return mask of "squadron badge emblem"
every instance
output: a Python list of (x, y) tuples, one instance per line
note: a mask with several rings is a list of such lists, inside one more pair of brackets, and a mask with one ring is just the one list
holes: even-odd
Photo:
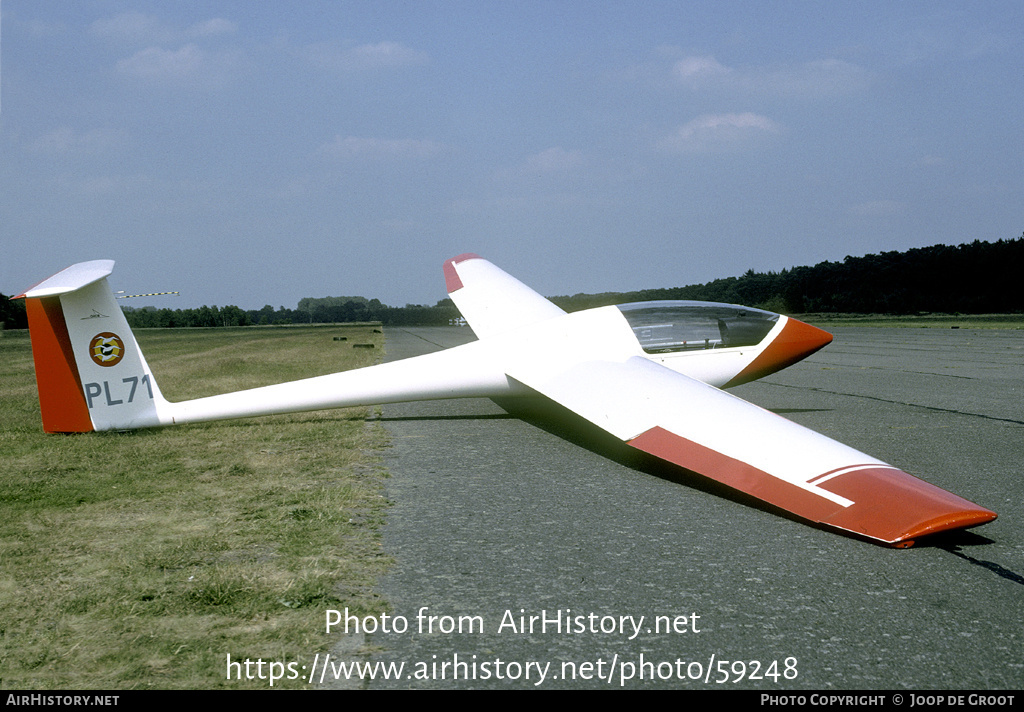
[(125, 349), (123, 342), (116, 334), (109, 332), (104, 332), (96, 335), (90, 343), (89, 351), (91, 359), (97, 364), (104, 367), (111, 367), (120, 362), (124, 355)]

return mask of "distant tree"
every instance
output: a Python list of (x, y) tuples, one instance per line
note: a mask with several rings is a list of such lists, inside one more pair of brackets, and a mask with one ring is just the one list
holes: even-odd
[(886, 252), (855, 257), (849, 255), (841, 262), (823, 262), (813, 266), (794, 267), (778, 273), (760, 273), (749, 269), (743, 276), (718, 279), (704, 284), (629, 292), (552, 298), (556, 304), (569, 311), (609, 304), (660, 299), (686, 299), (737, 303), (791, 313), (816, 312), (912, 313), (924, 311), (964, 312), (1024, 312), (1024, 292), (1017, 287), (1024, 265), (1024, 239), (989, 242), (976, 241), (958, 246), (939, 245), (900, 252)]
[(7, 329), (23, 329), (28, 327), (27, 318), (24, 300), (12, 300), (7, 296), (0, 293), (0, 327)]
[(247, 314), (238, 307), (233, 305), (230, 305), (223, 308), (220, 312), (220, 316), (223, 326), (247, 326), (250, 322)]

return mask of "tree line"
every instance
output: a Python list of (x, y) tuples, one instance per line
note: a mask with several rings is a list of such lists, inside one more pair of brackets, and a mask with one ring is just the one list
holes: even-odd
[(128, 323), (134, 328), (204, 327), (329, 323), (378, 322), (385, 325), (443, 325), (460, 315), (450, 300), (441, 300), (448, 303), (431, 306), (408, 304), (403, 307), (392, 307), (382, 304), (378, 299), (326, 297), (322, 298), (303, 298), (295, 310), (281, 306), (275, 309), (269, 304), (258, 310), (243, 310), (234, 306), (204, 306), (197, 309), (176, 309), (147, 307), (135, 308), (128, 306), (123, 307)]
[(906, 315), (927, 312), (975, 314), (1024, 312), (1024, 290), (1020, 289), (1020, 275), (1024, 273), (1024, 241), (1023, 237), (993, 242), (976, 241), (956, 246), (942, 245), (854, 257), (848, 256), (841, 262), (822, 262), (816, 265), (796, 267), (778, 272), (757, 272), (750, 270), (740, 277), (718, 279), (707, 283), (674, 288), (650, 289), (631, 292), (556, 297), (551, 300), (568, 311), (626, 302), (670, 299), (713, 301), (746, 305), (783, 313), (850, 313)]
[[(1024, 235), (1016, 239), (991, 242), (976, 241), (955, 246), (938, 245), (899, 252), (885, 252), (771, 272), (746, 271), (745, 275), (680, 287), (553, 297), (552, 301), (568, 311), (627, 302), (669, 299), (712, 301), (741, 304), (783, 313), (852, 313), (911, 314), (925, 312), (956, 313), (1024, 313), (1024, 291), (1019, 288), (1020, 275), (1024, 273)], [(442, 299), (432, 306), (411, 304), (394, 308), (364, 297), (327, 297), (300, 299), (296, 309), (266, 306), (258, 310), (244, 310), (236, 306), (203, 306), (196, 309), (178, 309), (123, 306), (127, 319), (133, 328), (213, 327), (316, 323), (377, 322), (387, 325), (445, 325), (460, 314), (450, 299)], [(0, 294), (0, 323), (8, 329), (27, 328), (24, 303)]]

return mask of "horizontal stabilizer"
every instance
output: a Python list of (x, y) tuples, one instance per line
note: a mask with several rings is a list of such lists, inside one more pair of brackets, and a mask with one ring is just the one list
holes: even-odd
[(22, 294), (14, 298), (39, 298), (63, 294), (75, 291), (106, 277), (112, 272), (115, 263), (111, 260), (94, 260), (73, 265), (39, 283)]

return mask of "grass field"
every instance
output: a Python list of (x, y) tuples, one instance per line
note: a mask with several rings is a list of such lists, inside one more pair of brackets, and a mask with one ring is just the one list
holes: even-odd
[[(0, 341), (0, 689), (89, 689), (267, 687), (267, 681), (226, 681), (226, 657), (305, 662), (332, 643), (324, 633), (324, 609), (347, 607), (362, 616), (382, 612), (386, 604), (374, 595), (374, 581), (390, 565), (377, 536), (385, 510), (381, 451), (388, 444), (382, 427), (366, 420), (367, 409), (349, 409), (142, 431), (63, 436), (42, 434), (28, 335), (9, 331)], [(368, 365), (378, 359), (384, 343), (378, 328), (309, 327), (141, 331), (137, 336), (167, 399), (178, 400)]]

